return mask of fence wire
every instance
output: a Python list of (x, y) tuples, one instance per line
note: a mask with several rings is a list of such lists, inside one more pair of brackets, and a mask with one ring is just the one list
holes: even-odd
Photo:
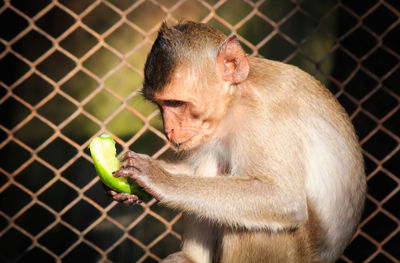
[(105, 197), (98, 178), (95, 174), (87, 148), (91, 138), (104, 132), (110, 133), (116, 138), (118, 151), (130, 149), (147, 153), (157, 158), (172, 156), (170, 147), (162, 134), (160, 118), (157, 109), (143, 101), (138, 93), (143, 75), (143, 63), (163, 19), (171, 23), (186, 18), (210, 24), (227, 34), (236, 33), (247, 53), (279, 60), (300, 66), (322, 81), (338, 98), (350, 115), (360, 138), (366, 163), (369, 191), (365, 210), (359, 230), (339, 262), (400, 262), (400, 110), (400, 52), (398, 38), (400, 31), (400, 3), (394, 0), (348, 1), (329, 1), (295, 0), (291, 1), (165, 0), (40, 0), (7, 0), (0, 3), (0, 55), (2, 72), (0, 82), (0, 239), (0, 262), (55, 262), (154, 262), (179, 249), (180, 231), (180, 214), (160, 206), (153, 199), (135, 207), (122, 206)]

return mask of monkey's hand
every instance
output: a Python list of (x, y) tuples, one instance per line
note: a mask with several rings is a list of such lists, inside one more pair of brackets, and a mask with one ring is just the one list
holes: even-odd
[(106, 195), (110, 196), (113, 200), (127, 205), (133, 205), (142, 203), (142, 200), (136, 195), (127, 193), (123, 193), (113, 190), (103, 183), (102, 184), (102, 185), (106, 194)]
[(160, 194), (157, 190), (157, 182), (161, 183), (163, 178), (166, 178), (168, 173), (162, 168), (158, 165), (156, 161), (149, 156), (144, 154), (139, 154), (132, 151), (127, 151), (122, 157), (120, 161), (120, 169), (112, 173), (116, 177), (121, 177), (119, 176), (130, 178), (136, 181), (137, 184), (145, 189), (149, 193), (155, 197), (156, 199), (160, 200)]
[(103, 186), (105, 189), (107, 195), (113, 198), (114, 202), (115, 201), (129, 205), (133, 205), (142, 203), (142, 202), (137, 195), (125, 193), (121, 193), (111, 189), (105, 185), (103, 183)]

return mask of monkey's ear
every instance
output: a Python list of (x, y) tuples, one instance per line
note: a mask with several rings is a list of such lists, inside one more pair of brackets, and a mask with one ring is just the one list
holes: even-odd
[(232, 35), (231, 37), (227, 38), (221, 46), (220, 46), (217, 58), (217, 62), (218, 68), (222, 75), (223, 80), (231, 82), (231, 84), (235, 84), (239, 83), (243, 81), (247, 78), (249, 71), (249, 62), (247, 56), (241, 46), (238, 40), (236, 35)]

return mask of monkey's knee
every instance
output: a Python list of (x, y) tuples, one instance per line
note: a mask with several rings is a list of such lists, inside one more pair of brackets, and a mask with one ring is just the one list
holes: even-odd
[(167, 257), (160, 262), (162, 263), (195, 263), (190, 259), (189, 259), (186, 254), (182, 252), (179, 252), (172, 254)]

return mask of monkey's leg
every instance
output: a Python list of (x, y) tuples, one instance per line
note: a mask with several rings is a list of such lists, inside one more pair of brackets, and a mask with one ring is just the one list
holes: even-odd
[(184, 253), (185, 252), (178, 252), (173, 254), (172, 254), (168, 256), (168, 257), (161, 261), (161, 263), (195, 263), (187, 257)]
[(182, 219), (183, 217), (183, 240), (182, 251), (188, 255), (191, 259), (197, 263), (209, 263), (213, 262), (214, 255), (216, 250), (217, 241), (220, 235), (220, 227), (208, 220), (204, 218), (198, 218), (197, 215), (184, 213)]

